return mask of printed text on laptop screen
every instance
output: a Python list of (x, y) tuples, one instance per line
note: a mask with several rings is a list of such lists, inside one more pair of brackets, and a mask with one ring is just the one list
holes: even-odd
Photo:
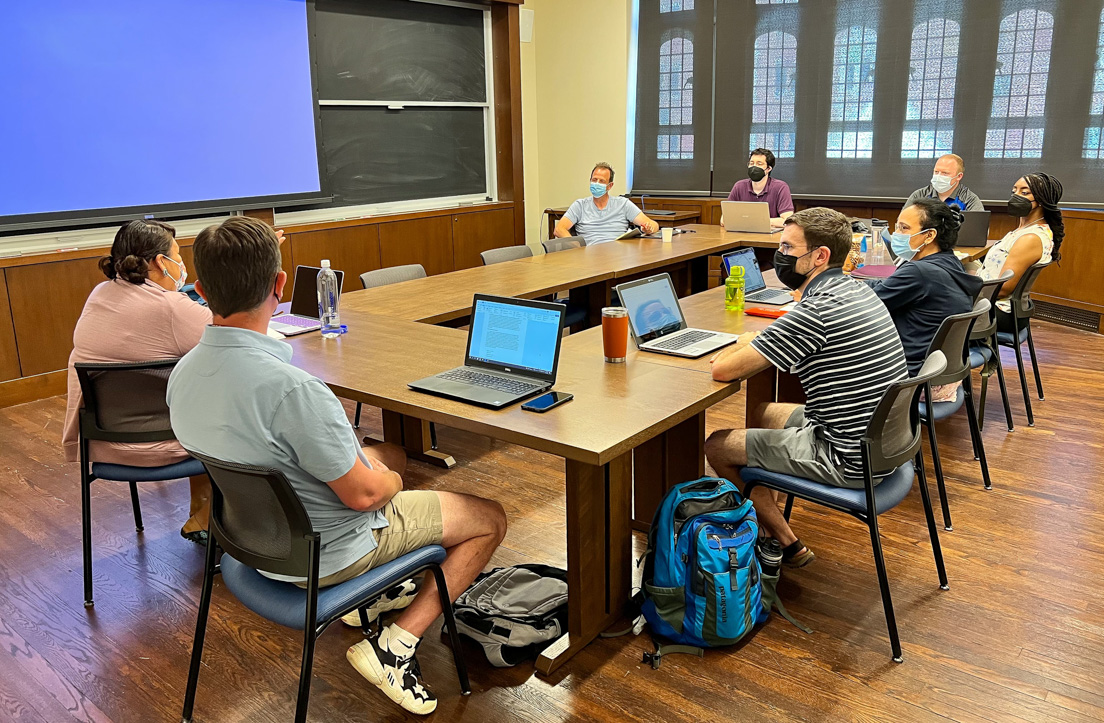
[(554, 366), (561, 312), (554, 310), (538, 309), (510, 304), (481, 300), (476, 302), (469, 356), (474, 361), (504, 365), (514, 371), (530, 371), (551, 375)]
[(755, 291), (766, 286), (765, 280), (760, 271), (752, 249), (744, 249), (724, 256), (726, 278), (731, 273), (732, 265), (738, 265), (744, 267), (745, 290), (750, 291)]
[(620, 290), (621, 299), (628, 311), (629, 316), (636, 334), (643, 339), (656, 332), (663, 331), (670, 332), (678, 329), (681, 325), (681, 319), (675, 295), (668, 279), (664, 277), (655, 281)]

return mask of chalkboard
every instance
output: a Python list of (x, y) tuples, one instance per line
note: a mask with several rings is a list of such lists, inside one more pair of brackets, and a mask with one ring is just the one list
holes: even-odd
[(317, 0), (315, 17), (315, 45), (319, 98), (323, 100), (487, 102), (484, 14), (483, 10), (400, 0), (365, 0), (358, 2)]
[(343, 107), (323, 106), (322, 111), (322, 136), (325, 154), (325, 170), (333, 200), (331, 207), (486, 193), (487, 185), (486, 169), (485, 110), (480, 107), (409, 107), (400, 111), (377, 107)]

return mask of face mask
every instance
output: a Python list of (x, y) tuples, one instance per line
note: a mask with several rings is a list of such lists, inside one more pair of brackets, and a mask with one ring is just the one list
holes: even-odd
[(168, 257), (163, 257), (167, 260), (176, 265), (180, 272), (179, 278), (173, 278), (163, 266), (162, 270), (164, 274), (174, 281), (176, 289), (180, 293), (186, 284), (187, 274), (187, 270), (183, 265)]
[(912, 235), (901, 233), (896, 233), (891, 235), (891, 247), (894, 253), (899, 257), (907, 261), (912, 259), (919, 250), (925, 245), (931, 242), (926, 242), (916, 249), (912, 248), (910, 244), (911, 238), (922, 233), (926, 233), (930, 229), (926, 229)]
[(608, 190), (606, 184), (597, 182), (590, 182), (590, 192), (594, 198), (599, 198), (605, 195)]
[(760, 167), (756, 166), (748, 166), (748, 178), (754, 182), (760, 182), (766, 175), (766, 171)]
[(808, 275), (808, 272), (804, 274), (796, 271), (796, 264), (798, 260), (814, 252), (810, 251), (803, 255), (797, 257), (784, 254), (781, 250), (777, 250), (774, 256), (773, 263), (776, 274), (779, 280), (790, 289), (795, 290), (799, 288), (805, 281)]
[(952, 179), (946, 176), (935, 174), (931, 180), (931, 185), (937, 193), (946, 193), (953, 187), (954, 183)]
[(1010, 215), (1020, 218), (1028, 216), (1031, 212), (1033, 208), (1032, 202), (1028, 199), (1019, 195), (1013, 195), (1008, 202), (1007, 210)]

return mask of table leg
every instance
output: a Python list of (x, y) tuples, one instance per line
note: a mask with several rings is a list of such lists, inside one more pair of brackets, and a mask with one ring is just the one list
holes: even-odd
[(708, 290), (709, 272), (709, 256), (700, 256), (690, 260), (689, 264), (690, 268), (690, 286), (691, 295)]
[(572, 304), (585, 306), (588, 310), (588, 316), (584, 326), (588, 328), (601, 325), (601, 311), (603, 307), (609, 306), (612, 292), (612, 284), (606, 281), (573, 288), (569, 292)]
[(404, 448), (409, 458), (448, 469), (456, 465), (456, 461), (452, 456), (437, 449), (430, 422), (383, 409), (384, 441), (396, 444)]
[(745, 383), (745, 429), (762, 428), (762, 424), (760, 411), (763, 405), (777, 401), (778, 373), (775, 367), (771, 366), (747, 379)]
[(666, 494), (675, 484), (698, 479), (705, 474), (704, 442), (705, 434), (705, 413), (701, 412), (637, 447), (633, 452), (634, 473), (633, 478), (633, 529), (648, 532), (656, 509)]
[(550, 675), (624, 614), (631, 590), (631, 531), (630, 522), (632, 453), (626, 453), (605, 465), (590, 465), (570, 460), (566, 462), (567, 519), (567, 570), (569, 594), (568, 613), (568, 632), (543, 651), (536, 663), (537, 671)]

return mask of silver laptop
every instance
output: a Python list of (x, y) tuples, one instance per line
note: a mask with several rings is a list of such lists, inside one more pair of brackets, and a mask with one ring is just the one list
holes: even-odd
[(752, 233), (774, 233), (782, 230), (779, 228), (773, 228), (770, 223), (769, 205), (765, 202), (747, 202), (721, 201), (722, 222), (726, 231)]
[[(317, 276), (321, 269), (317, 267), (300, 265), (296, 267), (293, 280), (290, 313), (277, 315), (270, 320), (269, 328), (285, 336), (291, 336), (321, 329), (317, 291)], [(340, 294), (343, 284), (343, 271), (335, 270)]]
[(696, 329), (687, 327), (669, 274), (664, 273), (623, 284), (617, 285), (615, 289), (623, 305), (627, 308), (630, 328), (639, 350), (692, 358), (699, 357), (737, 341), (738, 335)]
[(565, 309), (564, 304), (476, 294), (474, 298), (465, 362), (463, 366), (410, 383), (409, 388), (497, 409), (551, 388), (555, 382)]
[(740, 248), (722, 255), (724, 278), (731, 274), (732, 266), (743, 266), (745, 283), (745, 302), (776, 305), (783, 305), (793, 302), (794, 297), (785, 290), (768, 288), (760, 269), (753, 248)]
[(962, 211), (964, 219), (959, 229), (957, 243), (958, 247), (982, 247), (987, 246), (990, 216), (990, 211)]

